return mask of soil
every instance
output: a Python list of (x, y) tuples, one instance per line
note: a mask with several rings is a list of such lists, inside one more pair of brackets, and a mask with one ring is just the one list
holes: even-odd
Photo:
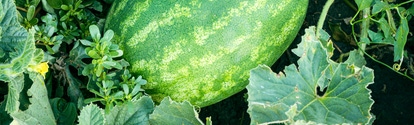
[[(370, 112), (375, 115), (376, 119), (373, 124), (380, 125), (386, 125), (397, 124), (401, 125), (413, 123), (414, 119), (414, 82), (396, 73), (392, 70), (366, 57), (367, 65), (365, 66), (372, 68), (374, 71), (375, 76), (374, 83), (367, 87), (373, 92), (371, 94), (372, 98), (375, 102)], [(206, 117), (211, 117), (213, 124), (222, 125), (246, 125), (250, 124), (250, 118), (247, 112), (247, 103), (245, 95), (248, 91), (244, 90), (218, 103), (201, 109), (199, 114), (200, 119), (205, 120)], [(304, 29), (316, 25), (326, 0), (310, 0), (306, 18), (294, 42), (272, 67), (273, 72), (279, 72), (286, 66), (296, 62), (299, 57), (293, 56), (291, 49), (295, 48), (300, 41), (300, 37), (304, 34)], [(350, 34), (351, 30), (351, 26), (345, 22), (348, 19), (355, 15), (355, 11), (342, 1), (335, 1), (329, 10), (327, 18), (325, 22), (324, 30), (331, 34), (328, 23), (340, 24), (341, 28), (347, 33)], [(393, 66), (393, 49), (389, 46), (369, 50), (368, 53), (375, 56), (379, 60), (389, 65)], [(343, 54), (356, 48), (355, 47), (344, 42), (338, 41), (333, 41), (337, 48), (333, 57), (334, 61), (340, 55), (339, 48)], [(414, 50), (414, 46), (413, 41), (408, 41), (406, 47), (410, 55)], [(414, 29), (413, 25), (414, 23), (412, 19), (409, 23), (410, 25), (410, 29)], [(411, 31), (410, 32), (409, 39), (413, 38)], [(402, 69), (406, 68), (405, 64)]]

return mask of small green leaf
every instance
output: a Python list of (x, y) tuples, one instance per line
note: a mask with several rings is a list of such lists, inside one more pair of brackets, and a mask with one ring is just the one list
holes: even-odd
[(389, 9), (389, 5), (381, 0), (382, 1), (377, 1), (373, 6), (372, 13), (373, 15), (377, 14), (386, 9)]
[(119, 91), (111, 95), (114, 99), (122, 99), (124, 96), (124, 92), (123, 91)]
[(92, 49), (89, 51), (88, 50), (88, 54), (91, 58), (98, 59), (103, 58), (101, 56), (96, 50)]
[(397, 40), (394, 43), (394, 61), (397, 61), (402, 59), (404, 54), (404, 48), (407, 41), (407, 39), (409, 31), (408, 22), (406, 18), (402, 18), (400, 24), (400, 25), (397, 30), (395, 38)]
[(93, 43), (87, 40), (80, 40), (81, 43), (86, 46), (91, 46), (92, 44)]
[[(99, 101), (104, 101), (104, 99), (102, 98), (87, 98), (89, 99), (85, 99), (84, 102), (85, 103), (87, 104)], [(95, 94), (96, 94), (96, 93), (95, 92)], [(97, 95), (98, 95), (98, 94), (97, 93)]]
[(129, 88), (127, 84), (122, 84), (121, 87), (122, 87), (125, 94), (126, 95), (130, 94), (129, 93)]
[[(63, 10), (67, 10), (66, 11), (70, 10), (70, 7), (67, 5), (62, 5), (59, 7)], [(62, 18), (62, 20), (63, 20), (63, 19)]]
[(104, 123), (104, 111), (96, 105), (94, 104), (90, 104), (86, 106), (81, 110), (79, 117), (78, 115), (79, 125), (103, 125)]
[(95, 25), (91, 25), (89, 28), (90, 33), (92, 38), (94, 41), (94, 42), (98, 42), (101, 38), (101, 36), (99, 28)]
[(157, 124), (161, 125), (170, 124), (174, 124), (179, 125), (177, 124), (184, 125), (203, 125), (203, 123), (198, 117), (198, 113), (190, 103), (186, 101), (179, 103), (172, 101), (171, 98), (167, 97), (161, 101), (160, 105), (156, 107), (154, 111), (150, 116), (150, 124)]
[(357, 66), (358, 67), (363, 67), (366, 63), (366, 62), (363, 56), (356, 51), (354, 50), (355, 51), (351, 51), (349, 56), (347, 60), (344, 63)]
[(381, 17), (379, 21), (378, 21), (382, 32), (384, 33), (384, 37), (387, 38), (393, 37), (392, 36), (391, 31), (391, 27), (388, 23), (388, 21), (384, 18), (386, 17), (382, 17), (382, 19)]
[(46, 0), (49, 6), (54, 8), (55, 9), (60, 9), (61, 5), (63, 4), (62, 0)]
[(45, 100), (49, 100), (47, 94), (47, 90), (44, 84), (44, 81), (43, 76), (37, 73), (31, 72), (29, 74), (30, 79), (34, 82), (30, 88), (27, 92), (28, 96), (32, 97), (30, 98), (29, 99), (31, 104), (29, 106), (27, 110), (23, 111), (20, 110), (16, 112), (11, 113), (12, 118), (13, 116), (14, 122), (18, 123), (19, 124), (30, 124), (28, 125), (35, 124), (56, 124), (52, 109), (49, 103), (49, 101), (45, 101)]
[(34, 5), (30, 5), (28, 9), (26, 17), (28, 20), (32, 20), (32, 19), (34, 16), (35, 11), (36, 7)]
[(106, 69), (110, 69), (116, 65), (116, 62), (112, 61), (105, 61), (102, 63), (103, 67), (105, 67)]
[(117, 50), (115, 51), (110, 51), (109, 56), (111, 56), (113, 58), (121, 57), (123, 55), (123, 51), (121, 50)]
[[(47, 0), (42, 0), (42, 2), (41, 2), (43, 6), (43, 9), (47, 12), (53, 14), (55, 13), (53, 7), (52, 7), (48, 4)], [(55, 0), (51, 0), (53, 1)]]
[(107, 30), (101, 40), (105, 41), (109, 41), (113, 38), (114, 34), (115, 33), (111, 30)]

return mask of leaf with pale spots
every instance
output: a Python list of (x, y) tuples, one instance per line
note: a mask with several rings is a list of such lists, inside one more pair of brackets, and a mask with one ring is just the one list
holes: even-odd
[(297, 121), (330, 124), (340, 124), (344, 123), (357, 124), (364, 124), (372, 121), (373, 116), (369, 112), (373, 103), (370, 95), (371, 91), (366, 87), (373, 83), (374, 75), (372, 70), (363, 66), (359, 67), (355, 65), (357, 61), (363, 59), (363, 57), (353, 57), (359, 54), (352, 54), (351, 60), (344, 63), (336, 63), (330, 60), (328, 54), (330, 53), (315, 36), (314, 26), (306, 30), (306, 34), (302, 38), (303, 40), (293, 52), (297, 55), (302, 57), (298, 61), (298, 66), (293, 65), (287, 66), (283, 72), (277, 74), (273, 73), (269, 67), (262, 65), (252, 70), (251, 69), (250, 82), (247, 87), (249, 107), (248, 112), (252, 119), (252, 124), (263, 123), (294, 123)]

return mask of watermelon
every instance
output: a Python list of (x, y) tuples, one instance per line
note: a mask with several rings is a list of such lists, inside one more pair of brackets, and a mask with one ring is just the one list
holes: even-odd
[(119, 44), (124, 53), (123, 57), (131, 64), (130, 70), (133, 74), (142, 76), (149, 82), (143, 87), (155, 102), (159, 102), (165, 97), (169, 96), (176, 101), (188, 101), (194, 105), (202, 107), (216, 103), (244, 89), (248, 83), (249, 71), (260, 64), (272, 65), (289, 46), (297, 34), (303, 22), (307, 8), (308, 0), (115, 0), (108, 15), (105, 25), (106, 30), (110, 29), (114, 31), (114, 41)]

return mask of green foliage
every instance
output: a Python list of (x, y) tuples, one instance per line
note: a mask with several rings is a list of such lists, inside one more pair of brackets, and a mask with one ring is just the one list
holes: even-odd
[(31, 72), (29, 75), (30, 79), (33, 80), (33, 84), (29, 90), (27, 92), (28, 96), (32, 97), (30, 98), (29, 98), (31, 105), (29, 105), (28, 109), (24, 111), (20, 110), (10, 113), (14, 120), (13, 122), (15, 122), (19, 124), (28, 124), (26, 125), (35, 124), (56, 124), (55, 122), (55, 118), (49, 102), (44, 100), (48, 100), (46, 87), (44, 85), (44, 80), (42, 76), (40, 74)]
[[(105, 13), (104, 8), (114, 0), (2, 0), (0, 4), (0, 84), (6, 85), (7, 94), (0, 104), (0, 124), (95, 124), (99, 125), (126, 124), (202, 124), (195, 107), (187, 101), (176, 102), (169, 97), (164, 98), (159, 105), (155, 105), (152, 98), (146, 95), (145, 91), (141, 87), (147, 83), (141, 76), (132, 75), (128, 69), (129, 63), (123, 59), (124, 52), (113, 41), (114, 32), (109, 29), (101, 35)], [(345, 62), (337, 63), (330, 59), (334, 50), (332, 43), (329, 39), (329, 34), (322, 30), (311, 27), (306, 32), (301, 44), (293, 52), (301, 57), (298, 62), (298, 66), (290, 65), (281, 73), (275, 74), (266, 66), (262, 65), (251, 70), (250, 84), (247, 86), (249, 106), (248, 112), (252, 120), (251, 124), (264, 123), (317, 124), (342, 124), (346, 123), (355, 124), (371, 124), (375, 117), (369, 112), (373, 103), (367, 86), (373, 82), (374, 75), (372, 70), (366, 67), (364, 57), (357, 51), (351, 51), (348, 58)], [(365, 53), (364, 45), (383, 44), (394, 46), (394, 62), (399, 63), (394, 69), (398, 70), (405, 57), (404, 49), (409, 31), (408, 23), (414, 14), (414, 4), (407, 9), (401, 6), (414, 2), (410, 0), (397, 4), (380, 0), (355, 0), (358, 7), (358, 12), (363, 14), (362, 18), (354, 17), (351, 25), (361, 24), (361, 34), (353, 33), (355, 40), (359, 36), (358, 44)], [(208, 117), (207, 124), (212, 124)]]
[(79, 118), (79, 125), (103, 125), (104, 119), (104, 113), (103, 109), (100, 109), (97, 105), (93, 104), (90, 104), (86, 106), (81, 110), (78, 120)]
[(298, 46), (298, 48), (293, 50), (295, 54), (302, 57), (298, 61), (298, 68), (294, 65), (287, 66), (283, 72), (275, 74), (271, 71), (269, 67), (263, 65), (251, 70), (250, 84), (247, 86), (249, 97), (248, 96), (249, 106), (248, 111), (252, 119), (252, 123), (292, 123), (301, 120), (307, 122), (311, 122), (327, 124), (340, 124), (344, 123), (357, 124), (367, 124), (373, 117), (369, 112), (374, 102), (370, 97), (371, 90), (366, 89), (368, 85), (373, 83), (374, 75), (372, 70), (363, 66), (364, 62), (356, 61), (364, 58), (357, 54), (351, 55), (360, 57), (350, 57), (350, 60), (345, 63), (336, 63), (331, 60), (327, 50), (315, 35), (315, 27), (310, 27), (302, 37), (302, 41)]
[[(117, 105), (109, 112), (105, 112), (100, 108), (94, 104), (90, 104), (84, 107), (81, 111), (79, 118), (79, 124), (83, 125), (83, 124), (87, 125), (90, 124), (99, 125), (106, 124), (104, 125), (123, 124), (137, 124), (141, 125), (154, 124), (183, 124), (187, 125), (194, 124), (203, 124), (199, 118), (197, 113), (192, 105), (188, 102), (178, 103), (173, 101), (169, 98), (165, 98), (160, 105), (154, 108), (154, 104), (151, 98), (147, 96), (143, 96), (139, 99), (130, 101)], [(211, 120), (207, 120), (211, 124)]]
[(92, 24), (89, 29), (92, 38), (92, 42), (88, 40), (80, 40), (81, 43), (86, 46), (85, 51), (92, 59), (92, 63), (86, 65), (82, 72), (82, 75), (89, 76), (88, 88), (90, 91), (98, 96), (98, 98), (90, 98), (85, 100), (86, 103), (100, 101), (106, 106), (105, 111), (109, 112), (115, 104), (120, 104), (125, 101), (134, 100), (138, 99), (142, 94), (138, 92), (142, 92), (141, 85), (146, 85), (146, 80), (144, 80), (140, 77), (136, 78), (131, 75), (126, 67), (129, 66), (129, 63), (122, 59), (118, 60), (114, 59), (122, 56), (123, 51), (119, 49), (118, 45), (111, 42), (113, 35), (113, 31), (111, 30), (106, 31), (102, 38), (98, 27)]
[[(391, 3), (386, 0), (356, 0), (358, 7), (358, 12), (351, 21), (351, 25), (353, 26), (353, 35), (355, 40), (357, 41), (357, 34), (354, 30), (358, 23), (359, 24), (361, 31), (359, 38), (358, 46), (360, 47), (361, 51), (366, 52), (365, 46), (372, 44), (379, 44), (394, 45), (394, 61), (395, 63), (392, 69), (401, 74), (414, 81), (414, 79), (408, 76), (407, 72), (403, 73), (399, 72), (401, 68), (404, 58), (406, 58), (405, 51), (405, 47), (409, 33), (408, 21), (411, 19), (414, 14), (414, 5), (407, 9), (402, 7), (403, 5), (414, 2), (414, 0), (410, 0), (397, 4)], [(379, 61), (367, 54), (367, 56), (383, 65), (389, 66)], [(361, 18), (357, 18), (358, 14), (362, 14)], [(370, 28), (375, 27), (377, 28)]]
[[(34, 40), (34, 30), (30, 30), (28, 31), (19, 24), (17, 20), (17, 14), (15, 6), (11, 0), (1, 1), (1, 10), (7, 10), (5, 11), (1, 11), (0, 15), (1, 39), (1, 49), (2, 54), (0, 66), (0, 80), (6, 82), (8, 85), (8, 94), (6, 100), (5, 111), (13, 118), (13, 122), (19, 124), (47, 124), (54, 123), (55, 119), (53, 115), (51, 107), (47, 100), (48, 100), (46, 87), (44, 85), (44, 72), (47, 72), (47, 64), (41, 63), (43, 56), (43, 51), (35, 47)], [(26, 85), (29, 89), (27, 91), (23, 91)], [(26, 104), (23, 100), (27, 100), (30, 102)], [(26, 78), (29, 75), (30, 80)]]
[(0, 80), (8, 83), (9, 88), (6, 106), (6, 112), (11, 113), (17, 112), (20, 104), (19, 100), (21, 92), (26, 82), (24, 73), (25, 74), (32, 72), (37, 72), (36, 66), (39, 65), (42, 60), (43, 56), (43, 51), (36, 49), (34, 43), (33, 30), (27, 31), (19, 24), (17, 20), (16, 9), (12, 1), (2, 1), (1, 4), (2, 5), (0, 10), (7, 10), (5, 11), (1, 11), (0, 16), (1, 40), (0, 49), (2, 53), (2, 57), (0, 59)]
[[(187, 101), (180, 103), (174, 102), (168, 97), (162, 100), (161, 103), (154, 111), (150, 116), (150, 124), (156, 124), (160, 125), (165, 124), (171, 124), (198, 125), (202, 125), (203, 123), (198, 117), (197, 111), (195, 111), (194, 107)], [(196, 116), (194, 117), (186, 117), (188, 116)]]

